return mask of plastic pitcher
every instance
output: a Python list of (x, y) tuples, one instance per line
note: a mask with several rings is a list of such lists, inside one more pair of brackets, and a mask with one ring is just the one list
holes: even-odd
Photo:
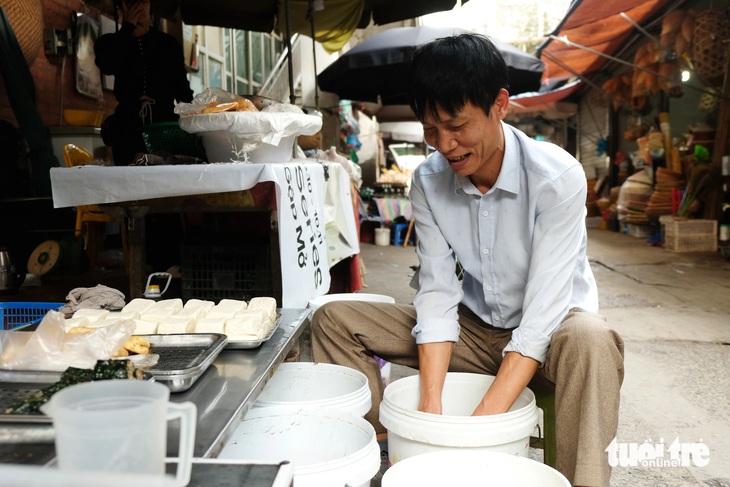
[[(165, 293), (169, 286), (172, 278), (172, 274), (165, 272), (157, 272), (149, 275), (146, 284), (145, 288), (144, 297), (148, 299), (158, 300)], [(166, 278), (165, 288), (160, 291), (159, 285), (151, 284), (152, 279), (153, 277)]]
[(135, 380), (102, 380), (71, 386), (56, 393), (40, 410), (52, 418), (55, 430), (55, 445), (59, 469), (79, 471), (129, 472), (164, 476), (167, 438), (167, 421), (180, 418), (180, 436), (178, 465), (176, 475), (177, 484), (181, 486), (187, 485), (190, 479), (196, 424), (196, 406), (189, 402), (177, 404), (169, 402), (169, 389), (162, 384)]

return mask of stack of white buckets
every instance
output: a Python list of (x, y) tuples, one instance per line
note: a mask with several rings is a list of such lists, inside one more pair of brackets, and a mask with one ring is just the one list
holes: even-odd
[[(492, 382), (494, 377), (476, 374), (448, 373), (443, 394), (443, 416), (418, 412), (419, 390), (418, 376), (409, 376), (387, 385), (380, 409), (380, 421), (388, 431), (388, 456), (392, 465), (382, 478), (382, 487), (440, 487), (446, 485), (472, 486), (491, 485), (508, 485), (512, 487), (570, 487), (568, 480), (554, 469), (527, 458), (530, 438), (538, 423), (538, 413), (533, 392), (525, 388), (509, 412), (498, 415), (474, 417), (470, 415)], [(362, 416), (371, 408), (371, 397), (366, 377), (357, 370), (330, 364), (297, 362), (280, 365), (241, 424), (221, 451), (219, 458), (263, 462), (291, 461), (294, 465), (294, 487), (368, 487), (381, 466), (380, 451), (373, 428)], [(332, 300), (344, 299), (341, 295), (328, 298)]]
[(380, 468), (380, 450), (376, 440), (374, 428), (362, 417), (371, 407), (371, 397), (367, 379), (362, 373), (346, 367), (321, 363), (290, 362), (281, 364), (220, 454), (218, 458), (264, 462), (292, 461), (294, 468), (294, 487), (367, 487)]

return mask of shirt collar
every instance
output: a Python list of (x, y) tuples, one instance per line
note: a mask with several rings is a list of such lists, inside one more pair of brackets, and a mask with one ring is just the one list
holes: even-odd
[[(517, 136), (509, 126), (503, 122), (501, 122), (505, 143), (505, 150), (501, 170), (494, 187), (506, 191), (516, 194), (519, 194), (519, 150)], [(454, 181), (454, 192), (458, 194), (460, 190), (468, 194), (476, 191), (472, 182), (467, 176), (462, 176), (456, 175)]]

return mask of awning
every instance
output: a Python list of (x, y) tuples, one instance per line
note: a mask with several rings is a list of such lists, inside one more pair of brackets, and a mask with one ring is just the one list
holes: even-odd
[(577, 91), (585, 84), (580, 80), (575, 80), (554, 89), (537, 92), (525, 93), (511, 97), (510, 96), (509, 105), (508, 119), (517, 118), (524, 116), (533, 116), (538, 114), (545, 118), (552, 119), (559, 119), (566, 118), (576, 113), (577, 107), (576, 103), (569, 103), (564, 100)]
[[(630, 35), (639, 31), (629, 21), (619, 14), (623, 13), (639, 26), (645, 26), (658, 18), (674, 0), (574, 0), (569, 8), (568, 13), (551, 35), (561, 38), (565, 37), (572, 43), (612, 56), (623, 46)], [(600, 70), (609, 60), (605, 57), (574, 46), (570, 46), (556, 39), (548, 39), (538, 47), (537, 54), (546, 65), (546, 77), (552, 80), (566, 79), (576, 76), (583, 76)]]

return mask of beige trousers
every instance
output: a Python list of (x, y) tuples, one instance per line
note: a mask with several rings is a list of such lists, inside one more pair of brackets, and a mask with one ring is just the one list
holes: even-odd
[[(544, 366), (538, 370), (529, 387), (536, 389), (555, 389), (556, 406), (557, 467), (575, 486), (608, 486), (611, 472), (605, 449), (616, 435), (621, 384), (623, 380), (623, 341), (617, 333), (606, 326), (605, 318), (597, 314), (571, 311), (564, 319), (559, 329), (552, 336), (550, 349)], [(372, 395), (372, 407), (365, 417), (379, 433), (386, 431), (377, 419), (384, 389), (375, 355), (396, 364), (418, 368), (418, 348), (410, 332), (416, 321), (415, 307), (410, 305), (344, 301), (326, 304), (315, 312), (312, 322), (313, 361), (343, 365), (363, 372), (368, 379)], [(462, 305), (459, 310), (460, 336), (453, 352), (449, 371), (495, 375), (502, 361), (502, 351), (510, 340), (511, 331), (487, 325), (468, 309)]]

